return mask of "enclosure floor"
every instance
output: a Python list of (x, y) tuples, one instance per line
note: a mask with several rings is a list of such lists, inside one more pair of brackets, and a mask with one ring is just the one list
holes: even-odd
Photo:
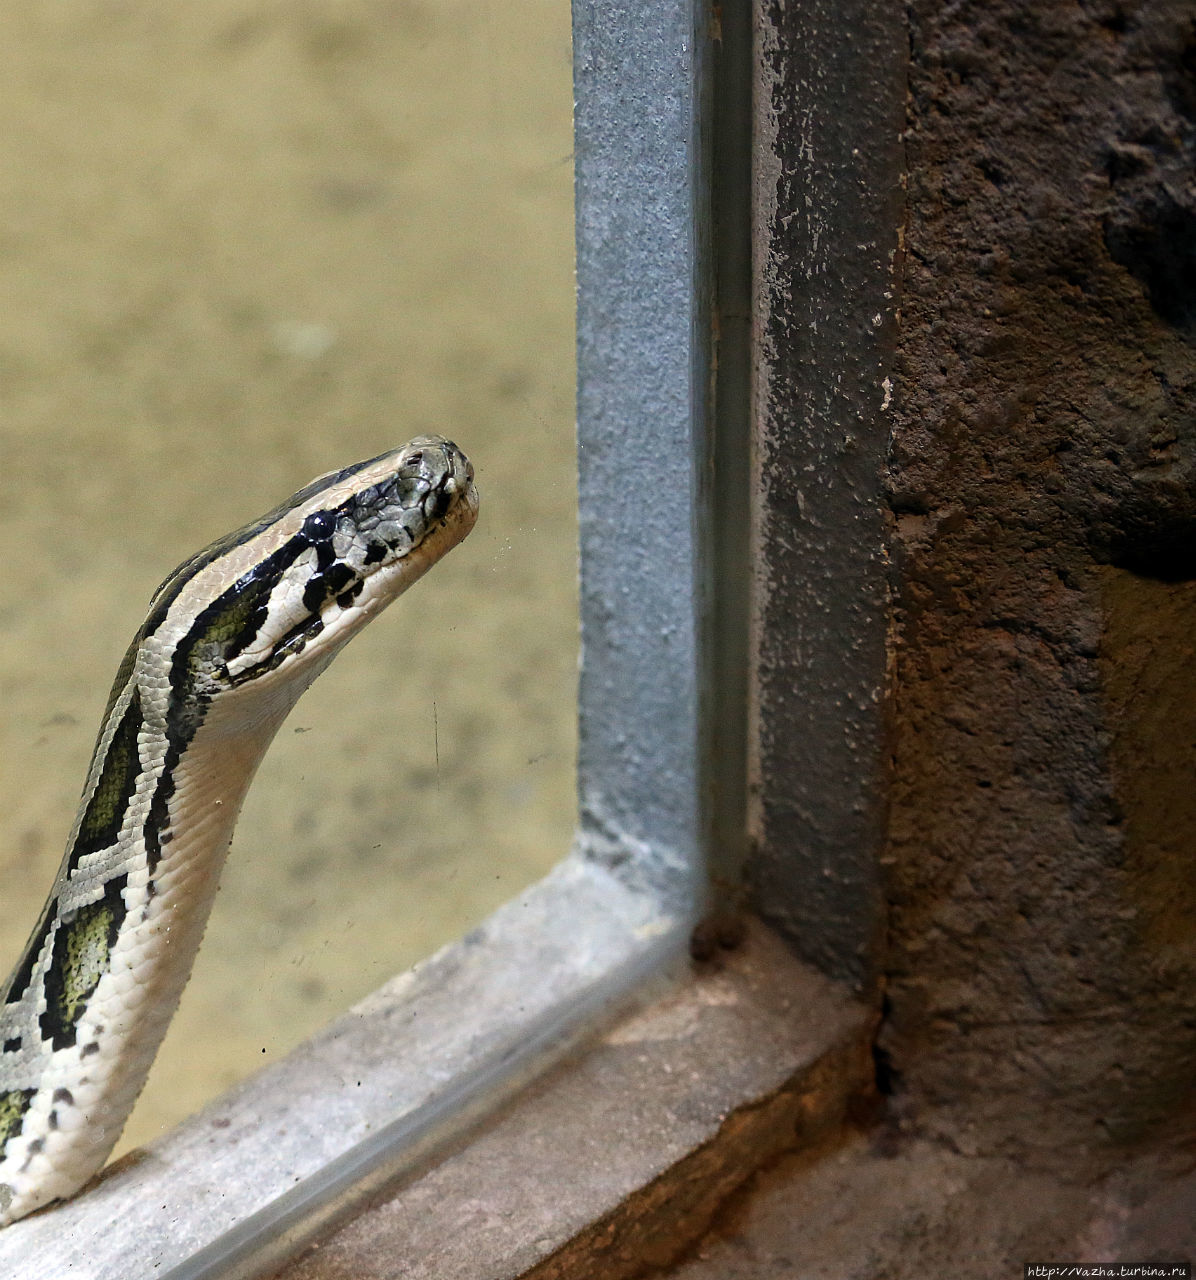
[(1010, 1159), (971, 1157), (917, 1140), (903, 1139), (882, 1128), (870, 1134), (851, 1133), (820, 1151), (788, 1157), (758, 1177), (725, 1208), (715, 1228), (686, 1260), (668, 1272), (669, 1280), (905, 1280), (1021, 1280), (1023, 1263), (1097, 1263), (1190, 1260), (1196, 1257), (1196, 1151), (1177, 1144), (1141, 1153), (1102, 1176), (1093, 1169), (1031, 1170)]

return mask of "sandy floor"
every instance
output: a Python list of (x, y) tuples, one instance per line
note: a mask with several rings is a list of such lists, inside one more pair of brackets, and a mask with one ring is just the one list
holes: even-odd
[(456, 438), (477, 463), (484, 518), (470, 540), (338, 661), (286, 725), (250, 796), (199, 966), (123, 1146), (145, 1140), (479, 918), (561, 856), (569, 839), (573, 802), (576, 629), (569, 32), (566, 0), (305, 0), (199, 0), (173, 7), (142, 0), (5, 5), (0, 24), (0, 521), (5, 549), (0, 583), (0, 967), (16, 956), (60, 858), (112, 673), (152, 589), (183, 556), (274, 503), (314, 475), (433, 429)]

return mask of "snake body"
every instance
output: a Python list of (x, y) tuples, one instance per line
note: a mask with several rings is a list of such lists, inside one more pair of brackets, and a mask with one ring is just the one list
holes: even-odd
[(0, 993), (0, 1226), (78, 1190), (99, 1170), (119, 1136), (190, 974), (243, 798), (266, 748), (298, 698), (353, 634), (470, 531), (478, 506), (471, 465), (453, 443), (428, 435), (391, 452), (314, 480), (276, 509), (186, 560), (158, 589), (116, 675), (66, 852), (45, 907), (20, 959)]

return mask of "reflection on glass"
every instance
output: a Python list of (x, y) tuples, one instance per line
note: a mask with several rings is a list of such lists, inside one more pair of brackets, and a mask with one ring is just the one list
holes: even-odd
[(484, 516), (469, 541), (359, 639), (302, 701), (269, 755), (245, 809), (197, 971), (120, 1151), (147, 1139), (481, 917), (545, 870), (565, 850), (572, 822), (576, 646), (569, 10), (565, 0), (260, 3), (200, 0), (181, 9), (140, 3), (20, 7), (8, 13), (0, 65), (0, 385), (0, 523), (7, 547), (0, 595), (0, 969), (14, 960), (58, 865), (111, 678), (153, 588), (182, 557), (276, 502), (312, 476), (433, 430), (457, 439), (476, 462)]

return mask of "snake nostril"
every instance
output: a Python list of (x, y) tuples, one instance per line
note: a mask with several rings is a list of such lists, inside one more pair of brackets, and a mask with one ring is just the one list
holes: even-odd
[(442, 490), (433, 490), (424, 498), (423, 509), (427, 519), (434, 520), (444, 512), (448, 505), (448, 499), (446, 493)]

